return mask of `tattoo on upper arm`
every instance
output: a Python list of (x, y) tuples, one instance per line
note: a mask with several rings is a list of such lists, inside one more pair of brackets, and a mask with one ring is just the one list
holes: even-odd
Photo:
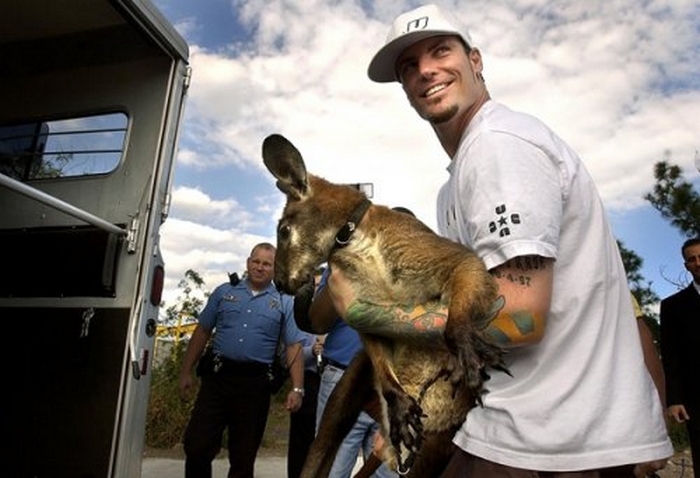
[(545, 269), (546, 265), (545, 259), (541, 256), (535, 255), (530, 255), (526, 256), (519, 256), (514, 258), (510, 261), (507, 262), (514, 268), (524, 271), (539, 270)]
[(518, 256), (495, 268), (491, 272), (496, 278), (508, 280), (510, 282), (518, 284), (525, 287), (530, 287), (532, 284), (532, 276), (529, 272), (546, 269), (547, 265), (545, 258), (535, 255), (529, 255), (527, 256)]

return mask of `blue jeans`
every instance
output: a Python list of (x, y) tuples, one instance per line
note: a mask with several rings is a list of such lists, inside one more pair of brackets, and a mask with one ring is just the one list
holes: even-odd
[[(330, 473), (328, 478), (348, 478), (352, 476), (352, 472), (360, 452), (365, 460), (372, 452), (373, 438), (379, 426), (367, 413), (361, 412), (355, 424), (343, 441), (337, 453)], [(327, 402), (330, 395), (345, 371), (331, 365), (327, 365), (323, 372), (319, 389), (316, 419), (316, 430), (318, 430), (321, 418)], [(372, 476), (378, 478), (397, 478), (398, 474), (392, 471), (383, 463), (380, 468)]]

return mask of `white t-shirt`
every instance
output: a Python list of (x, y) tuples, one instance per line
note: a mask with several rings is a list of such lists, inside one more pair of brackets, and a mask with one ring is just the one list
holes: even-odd
[(485, 459), (514, 467), (544, 471), (574, 471), (650, 461), (671, 456), (673, 451), (665, 426), (661, 404), (645, 365), (623, 265), (595, 185), (576, 153), (541, 122), (489, 100), (472, 120), (448, 169), (451, 176), (440, 192), (438, 202), (438, 223), (441, 234), (473, 248), (490, 269), (518, 256), (537, 255), (555, 259), (552, 301), (543, 340), (538, 344), (509, 351), (505, 359), (513, 376), (491, 371), (483, 406), (473, 409), (453, 440), (460, 448)]

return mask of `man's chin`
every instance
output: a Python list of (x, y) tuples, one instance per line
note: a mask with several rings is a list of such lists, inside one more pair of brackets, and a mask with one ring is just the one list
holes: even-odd
[(421, 117), (433, 125), (437, 125), (448, 122), (454, 118), (458, 111), (457, 105), (452, 106), (440, 109), (435, 109), (431, 111), (425, 111), (421, 113)]

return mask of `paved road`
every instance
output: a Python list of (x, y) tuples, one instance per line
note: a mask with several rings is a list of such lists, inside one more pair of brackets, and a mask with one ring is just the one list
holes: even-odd
[[(149, 458), (143, 460), (141, 478), (182, 478), (184, 474), (184, 463), (183, 459), (159, 458)], [(256, 461), (256, 478), (286, 478), (286, 457), (268, 456), (263, 457), (259, 456)], [(661, 478), (694, 478), (693, 469), (690, 459), (689, 451), (673, 458), (664, 470), (658, 473)], [(228, 459), (216, 459), (213, 464), (213, 478), (226, 478), (228, 470)], [(358, 471), (361, 463), (359, 459), (354, 471)]]
[[(184, 461), (180, 459), (160, 458), (145, 458), (142, 465), (142, 474), (141, 478), (180, 478), (184, 476)], [(286, 478), (286, 457), (259, 457), (256, 461), (256, 478)], [(213, 478), (226, 478), (228, 470), (228, 459), (216, 459), (213, 463)]]
[[(149, 458), (143, 459), (141, 478), (182, 478), (184, 475), (184, 462), (182, 459), (160, 458)], [(261, 457), (259, 456), (256, 461), (255, 474), (255, 478), (286, 478), (286, 457)], [(213, 463), (213, 478), (226, 478), (228, 470), (228, 459), (216, 459)], [(359, 466), (360, 462), (358, 461), (355, 471), (359, 470)]]

